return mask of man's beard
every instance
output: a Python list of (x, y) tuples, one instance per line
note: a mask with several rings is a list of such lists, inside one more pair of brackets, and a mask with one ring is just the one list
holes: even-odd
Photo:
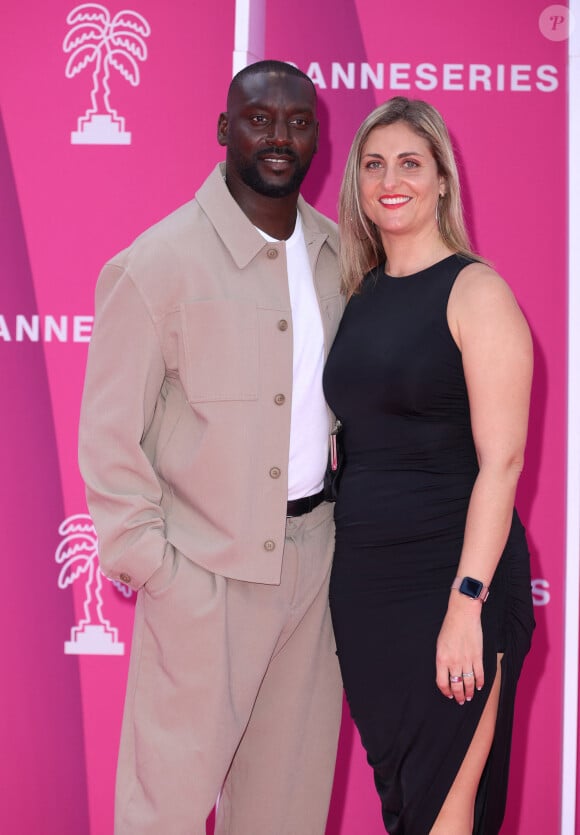
[[(260, 174), (258, 166), (258, 157), (256, 156), (243, 166), (238, 159), (238, 174), (243, 182), (258, 194), (273, 198), (283, 198), (294, 192), (298, 191), (309, 169), (311, 163), (311, 159), (302, 167), (298, 165), (290, 179), (282, 184), (265, 181)], [(266, 153), (273, 157), (281, 155), (288, 156), (296, 163), (297, 159), (295, 152), (286, 149), (269, 149), (260, 151), (261, 157)]]

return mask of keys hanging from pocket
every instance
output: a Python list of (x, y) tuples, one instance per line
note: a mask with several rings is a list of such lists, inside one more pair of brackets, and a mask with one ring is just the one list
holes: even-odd
[(333, 427), (330, 433), (330, 465), (332, 472), (337, 472), (339, 464), (338, 457), (337, 435), (342, 430), (342, 424), (340, 420), (336, 419)]

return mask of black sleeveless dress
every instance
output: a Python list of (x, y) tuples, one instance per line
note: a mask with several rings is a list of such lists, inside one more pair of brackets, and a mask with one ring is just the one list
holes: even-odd
[(485, 687), (462, 707), (444, 697), (434, 684), (436, 643), (460, 557), (468, 504), (478, 468), (460, 352), (447, 326), (447, 303), (455, 278), (469, 260), (454, 254), (424, 271), (397, 279), (384, 274), (383, 265), (365, 276), (361, 291), (348, 304), (325, 369), (324, 388), (328, 402), (343, 425), (342, 436), (345, 466), (335, 510), (336, 548), (331, 583), (331, 609), (347, 700), (374, 773), (386, 830), (392, 835), (428, 835), (467, 751), (495, 677), (498, 651), (504, 653), (498, 715), (493, 745), (477, 795), (474, 834), (497, 835), (505, 807), (515, 689), (534, 626), (528, 552), (523, 528), (514, 510), (511, 531), (482, 612)]

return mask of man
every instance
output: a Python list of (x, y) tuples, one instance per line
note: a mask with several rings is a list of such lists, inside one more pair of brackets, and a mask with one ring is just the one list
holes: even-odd
[(220, 793), (216, 833), (232, 835), (323, 835), (330, 796), (341, 707), (341, 687), (327, 603), (328, 582), (333, 544), (332, 507), (321, 498), (330, 422), (322, 394), (321, 372), (341, 314), (335, 225), (306, 204), (298, 192), (317, 146), (316, 94), (310, 79), (291, 65), (267, 60), (244, 69), (231, 81), (226, 110), (218, 119), (218, 142), (226, 148), (226, 163), (217, 167), (191, 201), (150, 229), (104, 268), (97, 287), (95, 328), (90, 348), (80, 426), (80, 460), (90, 508), (98, 533), (103, 571), (139, 590), (117, 780), (116, 835), (204, 835), (206, 819)]

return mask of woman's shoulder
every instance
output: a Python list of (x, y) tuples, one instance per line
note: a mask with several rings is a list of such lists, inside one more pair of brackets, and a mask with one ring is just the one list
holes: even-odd
[(502, 334), (520, 335), (526, 343), (530, 341), (529, 327), (513, 293), (507, 281), (488, 265), (481, 262), (473, 262), (465, 266), (458, 276), (449, 299), (448, 312), (448, 323), (459, 345), (471, 334), (476, 341), (482, 338), (482, 334), (494, 332), (499, 339)]
[(494, 269), (486, 263), (457, 256), (465, 262), (456, 279), (453, 290), (452, 299), (461, 304), (480, 306), (482, 303), (493, 304), (515, 303), (515, 297), (507, 281)]

